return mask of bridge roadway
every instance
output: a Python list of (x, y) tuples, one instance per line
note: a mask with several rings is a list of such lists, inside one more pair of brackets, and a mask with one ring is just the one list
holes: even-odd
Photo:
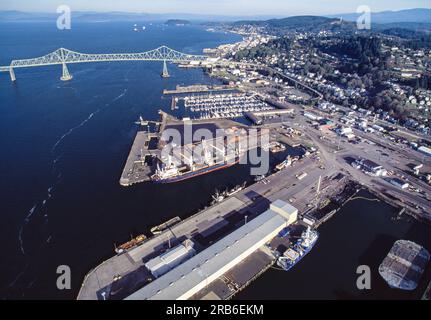
[(69, 73), (67, 68), (67, 64), (76, 63), (101, 62), (124, 61), (162, 61), (166, 69), (166, 61), (177, 63), (196, 61), (205, 61), (209, 58), (204, 55), (196, 55), (183, 53), (172, 49), (166, 46), (161, 46), (150, 51), (135, 53), (118, 53), (96, 54), (89, 54), (76, 52), (65, 48), (60, 48), (52, 52), (40, 57), (27, 59), (12, 60), (9, 66), (0, 66), (0, 72), (9, 72), (12, 81), (16, 81), (14, 69), (19, 68), (53, 65), (62, 65), (63, 69), (63, 75), (61, 79), (65, 81), (72, 78)]
[[(307, 210), (309, 204), (313, 202), (313, 196), (319, 175), (332, 176), (335, 172), (318, 168), (318, 162), (311, 158), (306, 158), (296, 162), (293, 166), (272, 175), (259, 182), (252, 185), (231, 197), (192, 216), (160, 234), (151, 238), (138, 247), (124, 254), (115, 256), (104, 262), (90, 272), (85, 278), (77, 299), (84, 300), (90, 300), (107, 298), (111, 292), (122, 292), (118, 297), (122, 298), (137, 290), (137, 282), (141, 286), (147, 282), (150, 275), (143, 266), (146, 261), (167, 249), (168, 240), (172, 246), (187, 238), (192, 238), (196, 233), (211, 234), (226, 225), (226, 220), (230, 223), (232, 228), (237, 228), (238, 224), (242, 224), (246, 215), (248, 220), (252, 219), (267, 209), (271, 201), (279, 198), (287, 201), (294, 198), (293, 205), (303, 212)], [(118, 275), (122, 275), (120, 289), (112, 279)], [(309, 174), (300, 181), (294, 176), (305, 171)]]

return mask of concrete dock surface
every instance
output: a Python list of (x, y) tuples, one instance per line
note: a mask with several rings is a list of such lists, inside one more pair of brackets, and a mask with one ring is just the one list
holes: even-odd
[[(168, 249), (168, 242), (172, 247), (186, 239), (193, 239), (203, 248), (234, 230), (245, 222), (245, 215), (249, 221), (266, 210), (271, 202), (277, 199), (288, 201), (294, 199), (292, 204), (302, 212), (306, 211), (313, 199), (310, 195), (317, 182), (319, 175), (332, 174), (319, 168), (317, 161), (309, 158), (304, 158), (291, 167), (276, 173), (224, 200), (196, 214), (164, 231), (160, 234), (147, 240), (141, 245), (123, 254), (114, 256), (101, 264), (89, 273), (86, 277), (77, 298), (84, 300), (105, 299), (121, 299), (135, 291), (146, 283), (152, 280), (151, 275), (145, 270), (144, 263)], [(305, 170), (309, 173), (302, 181), (296, 180), (296, 175)]]

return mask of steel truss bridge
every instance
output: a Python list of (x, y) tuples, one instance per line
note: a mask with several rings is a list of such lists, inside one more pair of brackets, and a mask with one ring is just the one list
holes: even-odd
[(88, 54), (72, 51), (64, 48), (60, 48), (49, 54), (36, 58), (16, 60), (12, 60), (9, 66), (0, 66), (0, 71), (10, 73), (10, 77), (12, 81), (16, 81), (14, 69), (21, 68), (54, 65), (62, 65), (62, 75), (60, 79), (64, 81), (72, 79), (72, 77), (67, 68), (67, 64), (77, 63), (100, 62), (129, 61), (163, 61), (163, 68), (162, 77), (169, 77), (169, 75), (166, 62), (181, 63), (195, 61), (205, 61), (209, 58), (204, 55), (196, 55), (186, 54), (172, 49), (166, 46), (162, 46), (149, 51), (138, 53), (120, 53), (98, 54)]

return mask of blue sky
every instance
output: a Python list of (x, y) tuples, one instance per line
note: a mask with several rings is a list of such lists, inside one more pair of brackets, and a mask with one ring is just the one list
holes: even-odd
[(431, 8), (431, 0), (425, 0), (332, 0), (221, 0), (0, 0), (0, 10), (13, 10), (47, 12), (55, 12), (57, 7), (62, 4), (69, 5), (72, 10), (87, 11), (123, 11), (157, 13), (190, 13), (205, 14), (228, 15), (280, 15), (317, 14), (330, 14), (355, 12), (358, 5), (369, 5), (372, 11), (398, 10), (412, 8)]

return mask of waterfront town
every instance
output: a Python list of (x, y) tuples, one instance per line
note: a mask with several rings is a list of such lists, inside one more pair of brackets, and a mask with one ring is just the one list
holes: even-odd
[[(282, 270), (289, 270), (313, 247), (318, 235), (316, 230), (362, 189), (366, 189), (379, 199), (393, 205), (401, 215), (409, 215), (425, 223), (431, 223), (431, 147), (429, 115), (431, 106), (431, 92), (428, 82), (431, 61), (428, 48), (413, 49), (408, 42), (387, 34), (358, 34), (341, 25), (342, 31), (333, 31), (333, 21), (328, 19), (329, 29), (320, 26), (313, 30), (283, 30), (243, 23), (218, 27), (243, 35), (243, 42), (203, 49), (209, 57), (205, 62), (189, 62), (189, 67), (200, 67), (212, 77), (222, 81), (219, 90), (198, 84), (166, 92), (172, 99), (172, 110), (182, 106), (191, 113), (192, 118), (176, 119), (161, 111), (159, 133), (138, 133), (120, 181), (124, 186), (153, 180), (152, 171), (170, 181), (188, 178), (190, 173), (201, 174), (193, 163), (172, 172), (172, 159), (166, 165), (160, 161), (160, 144), (163, 128), (189, 123), (198, 127), (214, 125), (219, 128), (233, 128), (244, 125), (230, 121), (243, 118), (250, 123), (244, 127), (267, 129), (270, 136), (269, 145), (260, 147), (269, 149), (272, 155), (295, 145), (302, 152), (296, 157), (289, 155), (266, 174), (256, 177), (254, 182), (223, 193), (216, 193), (208, 207), (186, 220), (161, 228), (155, 236), (106, 261), (87, 275), (77, 299), (230, 299), (266, 270), (274, 265)], [(388, 283), (399, 288), (416, 288), (430, 258), (428, 251), (420, 246), (413, 249), (411, 242), (403, 242), (397, 249), (395, 262), (384, 261), (379, 270)], [(302, 242), (296, 244), (290, 234), (301, 234)], [(158, 147), (152, 149), (148, 147), (152, 138), (156, 139)], [(212, 160), (204, 164), (210, 168), (215, 164)], [(157, 167), (149, 159), (159, 159)], [(186, 158), (183, 152), (177, 159)]]

